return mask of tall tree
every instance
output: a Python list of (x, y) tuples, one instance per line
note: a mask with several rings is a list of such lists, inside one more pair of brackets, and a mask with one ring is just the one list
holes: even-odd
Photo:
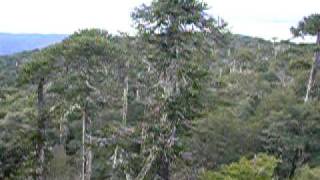
[(151, 76), (155, 82), (149, 90), (152, 94), (150, 103), (148, 105), (152, 114), (150, 117), (149, 128), (153, 141), (150, 152), (149, 161), (137, 177), (139, 179), (144, 179), (154, 160), (157, 160), (159, 165), (156, 169), (157, 175), (166, 180), (170, 178), (170, 161), (174, 156), (174, 146), (176, 145), (177, 133), (177, 129), (182, 130), (184, 125), (189, 123), (193, 119), (201, 113), (201, 105), (198, 100), (201, 93), (202, 86), (201, 82), (204, 78), (205, 74), (205, 62), (208, 61), (213, 53), (213, 46), (221, 41), (226, 24), (218, 26), (216, 20), (205, 12), (208, 8), (207, 4), (197, 0), (174, 0), (170, 1), (155, 0), (148, 6), (144, 5), (136, 9), (132, 16), (135, 22), (140, 36), (147, 44), (145, 55), (146, 62), (154, 69)]
[(68, 83), (64, 93), (65, 97), (70, 101), (71, 106), (77, 107), (81, 111), (82, 125), (82, 169), (81, 176), (82, 180), (87, 180), (91, 179), (93, 154), (92, 149), (92, 134), (94, 115), (97, 109), (98, 97), (100, 97), (101, 93), (98, 87), (101, 80), (104, 76), (101, 72), (107, 59), (105, 59), (107, 51), (107, 39), (108, 35), (105, 31), (94, 29), (90, 30), (82, 30), (69, 37), (64, 43), (62, 54), (65, 60), (65, 64), (68, 68), (66, 76), (66, 80)]
[(56, 50), (52, 47), (51, 51), (46, 51), (38, 53), (34, 57), (32, 61), (24, 65), (21, 72), (20, 79), (22, 83), (31, 82), (37, 85), (37, 91), (36, 89), (37, 97), (37, 111), (38, 115), (37, 120), (37, 129), (35, 138), (36, 146), (36, 159), (37, 157), (36, 180), (45, 180), (45, 162), (47, 157), (45, 153), (46, 149), (46, 128), (48, 121), (48, 116), (46, 107), (45, 96), (45, 85), (54, 75), (59, 65), (58, 64), (55, 57), (52, 56), (52, 52)]
[(315, 59), (311, 70), (307, 87), (307, 90), (304, 101), (307, 102), (309, 99), (310, 93), (316, 77), (317, 71), (320, 67), (320, 52), (319, 48), (320, 44), (320, 14), (313, 14), (311, 15), (302, 19), (299, 23), (297, 27), (292, 27), (291, 30), (292, 34), (296, 37), (303, 37), (307, 35), (315, 36), (317, 37), (316, 44), (318, 46), (315, 53)]

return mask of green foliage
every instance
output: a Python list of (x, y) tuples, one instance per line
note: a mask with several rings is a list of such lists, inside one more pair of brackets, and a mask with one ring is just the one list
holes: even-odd
[(48, 174), (46, 178), (47, 179), (51, 180), (70, 179), (76, 179), (78, 175), (76, 169), (71, 166), (70, 165), (68, 161), (69, 159), (65, 151), (65, 147), (62, 145), (57, 145), (53, 147), (53, 155), (52, 159), (48, 163)]
[[(260, 39), (239, 35), (227, 36), (226, 23), (216, 20), (206, 13), (209, 6), (199, 0), (179, 0), (165, 1), (160, 0), (152, 2), (150, 6), (143, 5), (135, 10), (132, 15), (139, 35), (131, 37), (125, 34), (114, 36), (103, 30), (95, 29), (85, 29), (75, 33), (62, 42), (39, 51), (0, 58), (0, 179), (34, 179), (36, 167), (35, 145), (34, 141), (37, 137), (36, 85), (44, 78), (44, 84), (46, 125), (46, 179), (79, 179), (82, 163), (82, 140), (84, 109), (87, 113), (89, 122), (84, 130), (88, 140), (83, 144), (93, 152), (92, 179), (134, 179), (141, 176), (147, 179), (160, 178), (165, 170), (171, 179), (196, 179), (202, 169), (216, 169), (202, 174), (201, 179), (222, 179), (265, 180), (276, 178), (317, 179), (320, 162), (320, 121), (319, 86), (315, 85), (311, 95), (314, 100), (304, 104), (303, 98), (315, 48), (311, 45), (285, 42), (274, 43)], [(312, 15), (302, 21), (294, 31), (298, 35), (313, 35), (318, 19), (318, 15)], [(242, 157), (253, 157), (255, 153), (260, 154), (250, 160)]]
[(261, 139), (265, 150), (276, 155), (276, 156), (281, 157), (283, 161), (277, 170), (284, 176), (288, 176), (295, 171), (295, 168), (301, 167), (309, 156), (313, 157), (312, 161), (317, 159), (318, 153), (317, 153), (319, 146), (313, 143), (319, 136), (317, 132), (319, 127), (316, 122), (319, 121), (319, 116), (316, 112), (318, 111), (317, 105), (305, 104), (294, 99), (292, 95), (288, 96), (288, 92), (280, 92), (271, 94), (267, 101), (262, 104), (258, 111), (264, 110), (266, 114), (261, 114), (264, 119), (266, 128), (262, 132)]
[(243, 155), (250, 154), (256, 150), (254, 147), (256, 142), (255, 138), (256, 132), (245, 122), (239, 121), (226, 107), (219, 111), (213, 112), (205, 118), (198, 120), (195, 127), (198, 131), (193, 133), (192, 140), (190, 147), (190, 151), (195, 153), (194, 161), (193, 163), (197, 164), (201, 164), (209, 168), (215, 168), (223, 164), (230, 163), (238, 159)]
[(299, 22), (297, 27), (292, 27), (291, 30), (292, 34), (297, 37), (300, 36), (312, 35), (313, 36), (317, 35), (318, 32), (320, 32), (320, 14), (311, 14), (311, 15), (307, 17), (303, 17), (305, 18)]
[(242, 49), (238, 49), (235, 53), (235, 58), (238, 62), (239, 60), (239, 63), (247, 63), (254, 60), (255, 58), (255, 56), (253, 52), (249, 49), (244, 48)]
[(0, 119), (3, 119), (6, 115), (7, 113), (3, 111), (0, 111)]
[(305, 166), (297, 170), (297, 172), (294, 178), (292, 179), (295, 180), (318, 180), (320, 176), (320, 171), (319, 167), (310, 168), (309, 166)]
[(271, 156), (269, 156), (265, 154), (258, 154), (254, 159), (250, 160), (246, 158), (241, 158), (239, 162), (228, 165), (222, 167), (217, 171), (208, 171), (203, 174), (200, 178), (202, 180), (271, 180), (273, 179), (274, 171), (279, 161), (275, 158)]
[(2, 88), (5, 87), (11, 87), (15, 85), (17, 83), (16, 80), (18, 76), (19, 70), (21, 66), (22, 65), (27, 62), (28, 62), (33, 58), (31, 57), (35, 52), (36, 54), (36, 51), (33, 51), (29, 52), (25, 52), (17, 54), (10, 56), (4, 56), (0, 57), (0, 84)]
[(157, 147), (159, 150), (159, 157), (156, 157), (159, 165), (154, 168), (162, 178), (166, 179), (169, 173), (170, 161), (174, 160), (177, 155), (182, 149), (174, 139), (182, 134), (186, 131), (185, 124), (190, 122), (201, 115), (203, 110), (200, 100), (205, 88), (205, 82), (208, 68), (206, 65), (212, 60), (213, 54), (212, 48), (223, 40), (223, 36), (225, 24), (222, 26), (218, 26), (216, 20), (207, 14), (206, 15), (207, 5), (201, 1), (195, 0), (179, 1), (181, 0), (167, 1), (152, 1), (150, 6), (144, 5), (136, 9), (132, 16), (139, 33), (141, 40), (146, 43), (146, 51), (143, 52), (148, 63), (152, 64), (154, 70), (148, 72), (153, 79), (148, 80), (152, 88), (147, 89), (152, 98), (147, 105), (153, 112), (149, 113), (151, 118), (146, 121), (148, 124), (148, 133), (154, 135), (149, 137), (151, 142), (145, 145), (150, 149)]

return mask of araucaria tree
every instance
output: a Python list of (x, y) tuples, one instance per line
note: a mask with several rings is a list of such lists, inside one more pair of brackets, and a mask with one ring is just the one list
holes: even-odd
[(37, 86), (36, 92), (37, 96), (37, 114), (36, 129), (34, 141), (36, 146), (35, 148), (36, 162), (36, 180), (45, 180), (46, 159), (47, 161), (46, 150), (46, 130), (47, 132), (46, 126), (48, 122), (47, 105), (46, 106), (45, 95), (46, 94), (45, 87), (46, 83), (49, 81), (56, 72), (55, 71), (58, 65), (56, 63), (55, 57), (52, 57), (52, 51), (55, 51), (55, 48), (52, 48), (51, 51), (46, 51), (38, 53), (34, 56), (34, 60), (28, 63), (23, 66), (20, 75), (20, 80), (22, 84), (24, 83), (31, 82)]
[[(147, 145), (150, 150), (146, 163), (137, 177), (137, 179), (143, 179), (150, 175), (149, 171), (154, 170), (158, 176), (165, 180), (170, 179), (170, 163), (177, 153), (176, 149), (179, 133), (183, 132), (193, 119), (201, 114), (201, 105), (199, 101), (203, 88), (202, 80), (204, 80), (206, 73), (207, 62), (212, 59), (214, 45), (218, 44), (223, 38), (224, 30), (226, 25), (218, 26), (216, 20), (204, 12), (208, 9), (207, 4), (197, 0), (172, 0), (168, 1), (156, 0), (149, 6), (144, 5), (136, 9), (132, 15), (139, 33), (139, 37), (146, 43), (146, 47), (144, 55), (144, 60), (149, 66), (149, 77), (153, 77), (151, 85), (148, 90), (151, 97), (148, 103), (150, 111), (148, 120), (146, 120), (148, 136), (146, 142), (152, 142)], [(152, 168), (156, 163), (158, 167)]]
[(320, 14), (313, 14), (307, 17), (306, 17), (301, 21), (299, 23), (297, 27), (292, 27), (291, 30), (292, 34), (296, 37), (303, 37), (307, 35), (316, 36), (317, 38), (316, 42), (317, 48), (315, 54), (315, 60), (312, 67), (307, 87), (307, 90), (305, 98), (305, 102), (307, 102), (309, 98), (312, 87), (314, 83), (317, 71), (320, 67), (320, 53), (319, 49), (320, 43)]
[(73, 106), (78, 108), (81, 113), (82, 123), (82, 165), (81, 180), (90, 180), (92, 173), (92, 163), (93, 159), (92, 144), (92, 131), (94, 115), (98, 108), (97, 104), (98, 98), (101, 98), (101, 93), (98, 87), (97, 77), (104, 78), (103, 73), (98, 73), (106, 62), (105, 58), (106, 56), (107, 42), (108, 34), (103, 31), (94, 29), (90, 30), (83, 30), (78, 33), (76, 33), (63, 42), (66, 44), (63, 51), (63, 56), (65, 60), (65, 64), (68, 68), (66, 75), (68, 85), (64, 93), (65, 97)]

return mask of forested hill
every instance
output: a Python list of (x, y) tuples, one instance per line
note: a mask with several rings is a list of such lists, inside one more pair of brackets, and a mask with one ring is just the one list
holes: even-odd
[(293, 37), (318, 36), (316, 44), (295, 44), (288, 42), (272, 42), (257, 38), (230, 34), (227, 24), (207, 14), (208, 5), (199, 0), (177, 0), (173, 1), (155, 0), (149, 5), (141, 5), (130, 14), (137, 32), (135, 37), (124, 33), (115, 36), (102, 29), (85, 29), (76, 32), (60, 42), (39, 50), (0, 57), (0, 179), (71, 180), (102, 180), (106, 179), (119, 180), (277, 180), (303, 180), (320, 179), (320, 73), (320, 14), (313, 14), (302, 19), (297, 26), (290, 29)]
[(67, 35), (47, 34), (18, 34), (0, 33), (0, 55), (8, 55), (13, 54), (19, 52), (37, 49), (43, 48), (47, 46), (55, 43), (60, 42), (67, 37)]
[[(257, 38), (237, 34), (231, 35), (228, 39), (228, 46), (218, 50), (219, 59), (230, 62), (233, 57), (233, 51), (241, 49), (245, 51), (257, 52), (259, 48), (260, 53), (263, 53), (264, 59), (269, 58), (273, 56), (274, 50), (279, 51), (281, 48), (288, 47), (288, 43), (279, 43), (275, 44), (277, 45), (276, 49), (273, 49), (273, 42), (265, 40), (261, 38)], [(29, 62), (35, 54), (39, 52), (39, 49), (36, 48), (35, 50), (29, 51), (27, 49), (19, 50), (24, 52), (20, 52), (8, 55), (4, 55), (0, 56), (0, 77), (1, 81), (0, 85), (8, 84), (12, 85), (16, 83), (16, 79), (18, 75), (19, 68), (25, 63)], [(49, 44), (43, 45), (43, 48), (51, 49), (50, 44), (62, 42), (67, 36), (65, 35), (54, 35), (50, 38), (51, 35), (34, 35), (34, 37), (42, 38), (44, 40)], [(20, 35), (25, 37), (27, 39), (33, 39), (31, 34), (27, 35)], [(120, 41), (124, 41), (123, 37), (114, 37)], [(291, 43), (290, 44), (295, 47), (304, 46)], [(19, 35), (13, 35), (17, 40)], [(0, 33), (0, 39), (2, 34), (4, 36), (5, 35)], [(9, 51), (15, 51), (14, 49)], [(8, 40), (10, 41), (15, 42), (12, 40)], [(29, 49), (34, 49), (33, 47)], [(14, 44), (11, 45), (14, 46)], [(1, 46), (1, 41), (0, 46)]]
[[(37, 74), (26, 84), (25, 77), (35, 73), (47, 73), (45, 89), (47, 127), (46, 144), (49, 155), (46, 164), (48, 179), (78, 179), (81, 165), (83, 142), (81, 133), (83, 129), (79, 98), (89, 92), (90, 111), (94, 112), (90, 126), (92, 145), (87, 147), (93, 155), (91, 176), (94, 180), (115, 177), (122, 179), (126, 176), (139, 176), (139, 171), (150, 163), (151, 168), (157, 168), (149, 162), (153, 151), (152, 138), (161, 126), (153, 127), (155, 122), (142, 120), (157, 113), (147, 112), (146, 108), (150, 102), (150, 91), (144, 87), (154, 82), (155, 76), (144, 75), (155, 71), (150, 63), (143, 61), (141, 50), (147, 47), (137, 37), (124, 37), (106, 36), (105, 32), (98, 30), (85, 30), (73, 35), (61, 43), (48, 47), (41, 51), (26, 52), (0, 58), (0, 179), (26, 177), (32, 177), (35, 169), (34, 139), (37, 133), (34, 128), (37, 123), (36, 91), (39, 87), (36, 83)], [(197, 95), (198, 99), (192, 99), (194, 105), (201, 107), (201, 116), (195, 116), (193, 122), (187, 122), (176, 128), (184, 132), (170, 154), (175, 157), (176, 162), (170, 166), (172, 179), (195, 179), (214, 180), (220, 175), (219, 167), (225, 167), (224, 171), (228, 171), (228, 164), (239, 160), (239, 164), (233, 164), (233, 173), (248, 171), (248, 176), (257, 175), (256, 168), (248, 167), (251, 163), (251, 158), (255, 157), (267, 177), (276, 176), (284, 178), (291, 176), (293, 170), (298, 177), (302, 173), (312, 174), (315, 170), (308, 167), (318, 167), (320, 163), (319, 138), (320, 118), (318, 101), (313, 101), (308, 104), (303, 103), (305, 88), (312, 62), (313, 52), (309, 45), (292, 44), (287, 42), (277, 43), (239, 35), (231, 35), (221, 47), (213, 48), (214, 56), (204, 56), (207, 77), (200, 74), (198, 81), (192, 92), (196, 93), (200, 90), (196, 88), (200, 82), (204, 92)], [(90, 78), (83, 82), (84, 74), (76, 67), (89, 67)], [(315, 99), (320, 96), (318, 91), (312, 91), (311, 96)], [(91, 67), (90, 63), (96, 63), (102, 60), (103, 64)], [(62, 65), (70, 61), (76, 64)], [(182, 109), (178, 112), (191, 113)], [(49, 64), (56, 61), (58, 66)], [(144, 131), (148, 131), (148, 135), (143, 135)], [(191, 129), (186, 134), (185, 129)], [(49, 70), (55, 72), (48, 74)]]

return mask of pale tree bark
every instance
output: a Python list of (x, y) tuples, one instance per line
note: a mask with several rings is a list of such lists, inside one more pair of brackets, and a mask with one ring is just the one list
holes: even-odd
[(37, 161), (36, 178), (38, 180), (44, 180), (45, 178), (44, 172), (45, 170), (45, 126), (46, 120), (45, 111), (44, 104), (45, 106), (44, 97), (44, 78), (41, 78), (39, 82), (37, 91), (38, 99), (38, 106), (37, 104), (38, 112), (37, 133), (36, 152)]
[(146, 148), (145, 143), (147, 139), (147, 128), (146, 124), (142, 122), (141, 133), (141, 151), (143, 155), (146, 151)]
[(129, 80), (128, 74), (129, 68), (129, 61), (127, 61), (126, 64), (126, 76), (124, 80), (124, 84), (123, 97), (123, 106), (122, 115), (123, 125), (125, 126), (127, 122), (127, 118), (128, 106), (128, 98), (129, 82), (128, 84)]
[[(157, 174), (164, 180), (169, 180), (170, 178), (170, 165), (169, 158), (164, 150), (164, 149), (172, 147), (167, 142), (170, 140), (166, 139), (168, 134), (160, 134), (160, 138), (159, 140), (164, 142), (157, 158), (159, 167), (158, 166)], [(172, 88), (175, 86), (176, 82), (173, 74), (169, 74), (171, 73), (165, 71), (160, 77), (160, 81), (161, 81), (160, 85), (164, 92), (163, 94), (163, 98), (167, 101), (167, 99), (171, 97), (177, 90), (177, 89)], [(171, 126), (170, 122), (168, 122), (168, 112), (162, 112), (160, 121), (162, 126)]]
[(63, 130), (64, 132), (63, 123), (63, 119), (61, 116), (59, 123), (59, 141), (60, 145), (64, 145), (63, 138)]
[[(128, 73), (129, 69), (129, 62), (128, 60), (125, 64), (125, 71), (126, 75), (124, 79), (123, 97), (122, 98), (123, 102), (122, 109), (122, 126), (126, 126), (127, 125), (127, 121), (128, 105), (128, 100), (129, 82), (129, 77)], [(117, 145), (114, 151), (114, 152), (112, 159), (113, 159), (112, 168), (115, 170), (117, 168), (118, 164), (118, 156), (120, 147)], [(126, 173), (126, 176), (129, 177), (129, 175), (130, 174)], [(121, 160), (121, 154), (120, 155), (120, 162)], [(121, 151), (119, 152), (121, 153)]]
[[(316, 78), (317, 71), (320, 67), (320, 53), (318, 49), (315, 54), (315, 59), (311, 69), (308, 83), (307, 88), (306, 96), (305, 97), (304, 102), (307, 103), (310, 97), (310, 93), (315, 81), (315, 76)], [(297, 149), (296, 152), (294, 159), (292, 163), (292, 167), (290, 173), (290, 178), (292, 178), (294, 176), (296, 168), (297, 168), (297, 161), (302, 157), (303, 157), (304, 150), (302, 149)], [(320, 30), (319, 28), (317, 35), (317, 40), (316, 44), (319, 48), (320, 44)]]
[(117, 166), (117, 162), (118, 150), (119, 149), (118, 145), (117, 145), (114, 151), (113, 158), (113, 163), (112, 167), (114, 170)]
[(219, 68), (219, 79), (223, 78), (222, 77), (223, 69), (221, 68)]
[(86, 148), (85, 144), (86, 134), (86, 123), (85, 112), (83, 109), (82, 124), (82, 171), (81, 175), (82, 179), (83, 180), (87, 179), (85, 178), (86, 170)]
[[(306, 95), (304, 100), (306, 103), (309, 99), (311, 90), (314, 84), (315, 76), (316, 78), (317, 71), (320, 67), (320, 53), (318, 49), (317, 52), (315, 54), (315, 60), (312, 66), (310, 73), (309, 80), (308, 82)], [(317, 36), (317, 41), (316, 43), (319, 47), (320, 45), (320, 31), (318, 31)]]
[[(92, 165), (93, 155), (92, 150), (90, 145), (87, 149), (87, 158), (88, 156), (87, 160), (88, 158), (87, 163), (88, 163), (87, 166), (87, 180), (90, 180), (91, 179), (92, 171)], [(89, 142), (91, 145), (91, 134), (89, 137)]]
[(92, 153), (91, 146), (87, 146), (87, 144), (91, 144), (92, 142), (91, 134), (86, 132), (88, 131), (88, 128), (91, 124), (91, 120), (89, 119), (87, 106), (85, 106), (83, 110), (82, 134), (82, 176), (81, 174), (82, 180), (89, 180), (91, 179), (92, 169), (92, 157), (93, 159)]
[[(128, 103), (128, 87), (129, 89), (128, 82), (128, 75), (126, 75), (124, 82), (123, 96), (122, 100), (123, 98), (122, 115), (122, 125), (125, 126), (126, 126), (127, 122)], [(119, 146), (117, 145), (114, 152), (113, 159), (113, 169), (115, 169), (117, 165), (117, 158), (118, 154)], [(126, 66), (127, 68), (127, 63)]]
[(123, 106), (122, 117), (123, 125), (126, 125), (127, 121), (127, 117), (128, 105), (128, 81), (126, 76), (126, 86), (123, 91)]
[(233, 62), (232, 66), (233, 66), (232, 68), (232, 72), (233, 74), (236, 70), (236, 61), (234, 59)]
[[(159, 167), (158, 171), (158, 175), (160, 176), (162, 180), (169, 180), (170, 176), (170, 164), (169, 160), (165, 151), (162, 151), (166, 148), (170, 148), (165, 146), (167, 146), (167, 144), (165, 144), (164, 143), (163, 148), (159, 155), (158, 160)], [(167, 120), (168, 113), (164, 113), (162, 116), (161, 121), (163, 124), (163, 126), (168, 123)], [(166, 136), (166, 134), (161, 134), (162, 137), (160, 138), (165, 138)], [(164, 139), (160, 139), (164, 141), (166, 140)]]
[(149, 155), (144, 164), (144, 166), (135, 179), (136, 180), (144, 180), (145, 178), (148, 174), (152, 167), (155, 160), (156, 160), (158, 151), (156, 147), (154, 146), (151, 150)]
[(316, 73), (315, 63), (314, 65), (313, 63), (310, 73), (309, 80), (307, 86), (307, 91), (305, 97), (304, 102), (307, 102), (309, 99), (311, 89), (313, 85), (314, 80)]

